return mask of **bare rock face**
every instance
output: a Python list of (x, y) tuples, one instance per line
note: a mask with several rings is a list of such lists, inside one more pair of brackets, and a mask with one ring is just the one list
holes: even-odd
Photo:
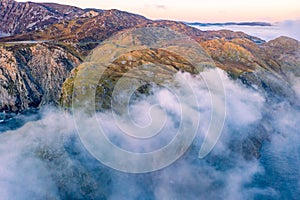
[[(244, 72), (253, 72), (258, 66), (259, 58), (257, 58), (248, 50), (241, 45), (245, 42), (243, 40), (239, 41), (239, 43), (234, 43), (233, 41), (227, 40), (224, 38), (220, 39), (214, 39), (206, 41), (202, 43), (201, 43), (203, 47), (208, 53), (215, 60), (216, 64), (219, 68), (221, 68), (226, 71), (238, 74)], [(245, 41), (248, 42), (252, 42), (250, 41), (246, 39)]]
[(35, 44), (31, 45), (24, 45), (0, 46), (0, 93), (1, 97), (0, 108), (1, 111), (10, 111), (15, 112), (24, 110), (30, 107), (37, 107), (42, 104), (53, 103), (57, 103), (59, 97), (62, 84), (73, 68), (79, 64), (80, 59), (76, 57), (62, 48), (54, 45), (46, 44)]
[(76, 17), (72, 16), (71, 19), (67, 19), (54, 23), (48, 24), (48, 26), (29, 33), (25, 33), (1, 39), (1, 41), (17, 41), (40, 40), (45, 40), (47, 41), (52, 40), (77, 43), (80, 42), (97, 42), (102, 41), (117, 32), (125, 29), (132, 28), (141, 24), (151, 21), (142, 16), (117, 10), (108, 10), (100, 12), (95, 13), (95, 12), (86, 10), (86, 12), (80, 17)]
[(300, 69), (299, 65), (300, 61), (300, 42), (294, 39), (287, 37), (282, 36), (282, 37), (277, 38), (266, 43), (262, 46), (262, 48), (265, 52), (265, 53), (264, 57), (267, 58), (276, 60), (277, 62), (270, 63), (270, 64), (278, 73), (282, 73), (287, 77), (291, 74), (293, 74), (298, 77), (300, 76)]
[(0, 0), (0, 32), (11, 35), (18, 34), (40, 29), (63, 20), (68, 20), (79, 17), (87, 11), (76, 7), (49, 3), (17, 2), (13, 0)]

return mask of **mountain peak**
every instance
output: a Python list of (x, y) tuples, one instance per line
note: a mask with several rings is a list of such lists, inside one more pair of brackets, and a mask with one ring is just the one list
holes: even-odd
[(0, 6), (4, 5), (5, 7), (7, 4), (11, 4), (15, 2), (14, 0), (0, 0)]
[(43, 3), (21, 2), (17, 2), (13, 0), (0, 0), (0, 14), (1, 18), (0, 25), (0, 32), (11, 35), (30, 32), (31, 31), (37, 30), (59, 22), (62, 20), (69, 20), (83, 15), (86, 11), (82, 9), (72, 6), (63, 5), (51, 3)]
[(273, 40), (270, 40), (268, 43), (276, 45), (275, 44), (285, 45), (284, 44), (288, 46), (292, 46), (299, 45), (299, 41), (295, 39), (285, 36), (281, 36)]

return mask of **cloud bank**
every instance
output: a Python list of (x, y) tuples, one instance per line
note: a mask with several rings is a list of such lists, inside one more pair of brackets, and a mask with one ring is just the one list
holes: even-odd
[[(212, 152), (203, 159), (198, 159), (198, 153), (211, 120), (211, 97), (204, 81), (199, 77), (194, 77), (188, 74), (177, 73), (177, 80), (189, 82), (199, 103), (196, 107), (189, 104), (189, 96), (179, 102), (172, 92), (164, 88), (153, 88), (154, 93), (132, 102), (130, 112), (133, 121), (140, 126), (146, 126), (150, 124), (153, 116), (149, 115), (149, 110), (158, 105), (164, 110), (166, 122), (160, 132), (149, 140), (138, 140), (123, 133), (118, 127), (113, 115), (108, 112), (96, 114), (100, 124), (90, 124), (90, 126), (102, 126), (107, 136), (115, 145), (132, 152), (146, 152), (158, 149), (168, 144), (176, 132), (180, 121), (180, 108), (189, 109), (191, 119), (196, 114), (200, 115), (200, 123), (196, 138), (191, 146), (185, 154), (170, 166), (158, 171), (142, 174), (123, 173), (107, 167), (96, 160), (84, 147), (79, 138), (72, 116), (52, 108), (44, 109), (41, 113), (42, 119), (28, 123), (16, 130), (4, 132), (0, 135), (0, 192), (3, 199), (99, 199), (103, 198), (114, 199), (197, 199), (201, 198), (220, 199), (244, 199), (265, 198), (280, 199), (284, 197), (293, 198), (299, 196), (299, 180), (300, 148), (298, 135), (300, 110), (283, 101), (275, 104), (266, 103), (265, 97), (260, 92), (246, 87), (237, 81), (230, 80), (225, 73), (218, 71), (223, 81), (226, 97), (226, 119), (221, 137)], [(244, 155), (252, 144), (248, 139), (253, 137), (261, 126), (269, 133), (260, 133), (269, 135), (269, 141), (264, 141), (260, 159), (250, 158)], [(86, 122), (81, 123), (89, 123), (90, 118), (85, 118)], [(185, 91), (178, 87), (179, 93)], [(125, 162), (126, 158), (118, 158)], [(90, 132), (93, 136), (98, 133)]]
[(236, 25), (226, 26), (207, 26), (203, 27), (195, 26), (195, 27), (200, 29), (201, 30), (220, 30), (225, 29), (235, 31), (241, 31), (247, 33), (247, 34), (255, 36), (267, 41), (272, 40), (281, 36), (287, 36), (296, 39), (300, 42), (300, 20), (288, 20), (277, 23), (276, 23), (271, 26), (240, 26)]

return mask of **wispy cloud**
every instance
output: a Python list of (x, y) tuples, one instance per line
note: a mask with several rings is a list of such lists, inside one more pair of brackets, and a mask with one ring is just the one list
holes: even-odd
[(167, 6), (162, 4), (146, 4), (145, 3), (144, 8), (149, 9), (159, 9), (163, 10), (167, 9)]
[(166, 9), (168, 7), (164, 5), (159, 4), (161, 5), (152, 5), (159, 9)]
[(288, 20), (284, 21), (280, 23), (279, 24), (280, 28), (285, 34), (286, 35), (294, 38), (300, 41), (300, 20)]

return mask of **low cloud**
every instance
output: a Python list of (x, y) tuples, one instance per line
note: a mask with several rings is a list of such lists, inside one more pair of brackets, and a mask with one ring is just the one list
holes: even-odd
[(234, 31), (241, 31), (247, 33), (247, 34), (255, 36), (267, 41), (272, 40), (281, 36), (287, 36), (296, 39), (300, 42), (300, 20), (288, 20), (276, 23), (271, 26), (265, 26), (261, 27), (261, 26), (257, 27), (249, 26), (235, 26), (237, 25), (231, 26), (206, 26), (196, 27), (202, 30), (221, 30), (226, 29)]
[(168, 7), (164, 5), (152, 5), (159, 9), (166, 9)]
[[(192, 145), (184, 155), (173, 164), (161, 170), (144, 174), (133, 174), (120, 172), (106, 167), (91, 156), (86, 150), (80, 140), (72, 116), (55, 109), (48, 109), (41, 111), (42, 119), (37, 121), (31, 122), (16, 130), (5, 132), (0, 135), (0, 187), (1, 199), (98, 199), (102, 198), (115, 199), (123, 198), (132, 199), (139, 199), (147, 197), (151, 199), (197, 199), (201, 198), (220, 199), (234, 199), (275, 198), (290, 197), (295, 199), (300, 194), (298, 178), (300, 174), (298, 167), (300, 163), (299, 152), (299, 126), (300, 110), (286, 102), (274, 103), (266, 103), (264, 96), (258, 92), (243, 86), (240, 82), (229, 79), (223, 71), (220, 75), (223, 81), (226, 95), (226, 107), (227, 115), (222, 134), (217, 144), (211, 153), (203, 159), (198, 159), (198, 153), (211, 119), (211, 99), (205, 83), (200, 78), (185, 74), (179, 73), (176, 79), (189, 82), (199, 103), (199, 107), (191, 106), (189, 102), (190, 95), (186, 94), (180, 103), (171, 91), (161, 88), (154, 88), (155, 92), (151, 96), (146, 96), (131, 105), (130, 112), (135, 123), (141, 126), (151, 124), (151, 115), (147, 115), (154, 105), (160, 105), (165, 111), (166, 123), (159, 135), (151, 140), (141, 142), (126, 135), (119, 129), (112, 114), (108, 113), (98, 113), (97, 117), (109, 139), (121, 148), (136, 152), (151, 151), (166, 145), (174, 135), (174, 131), (178, 128), (179, 114), (179, 107), (185, 107), (190, 109), (189, 117), (193, 118), (195, 114), (200, 114), (200, 126), (196, 137)], [(261, 159), (246, 159), (238, 149), (246, 137), (251, 136), (251, 130), (255, 129), (262, 121), (270, 129), (274, 128), (269, 142), (264, 145)], [(178, 87), (178, 95), (185, 92), (184, 88)], [(273, 113), (268, 117), (264, 114), (268, 111)], [(119, 158), (125, 162), (127, 158)], [(90, 132), (91, 136), (98, 133)], [(96, 127), (100, 124), (90, 124)], [(88, 118), (82, 120), (92, 120)]]
[(158, 9), (163, 10), (167, 9), (167, 6), (162, 4), (146, 4), (145, 3), (144, 8), (149, 9)]
[(285, 21), (281, 22), (280, 21), (279, 26), (283, 34), (284, 35), (297, 39), (299, 42), (300, 40), (300, 20), (289, 20)]

